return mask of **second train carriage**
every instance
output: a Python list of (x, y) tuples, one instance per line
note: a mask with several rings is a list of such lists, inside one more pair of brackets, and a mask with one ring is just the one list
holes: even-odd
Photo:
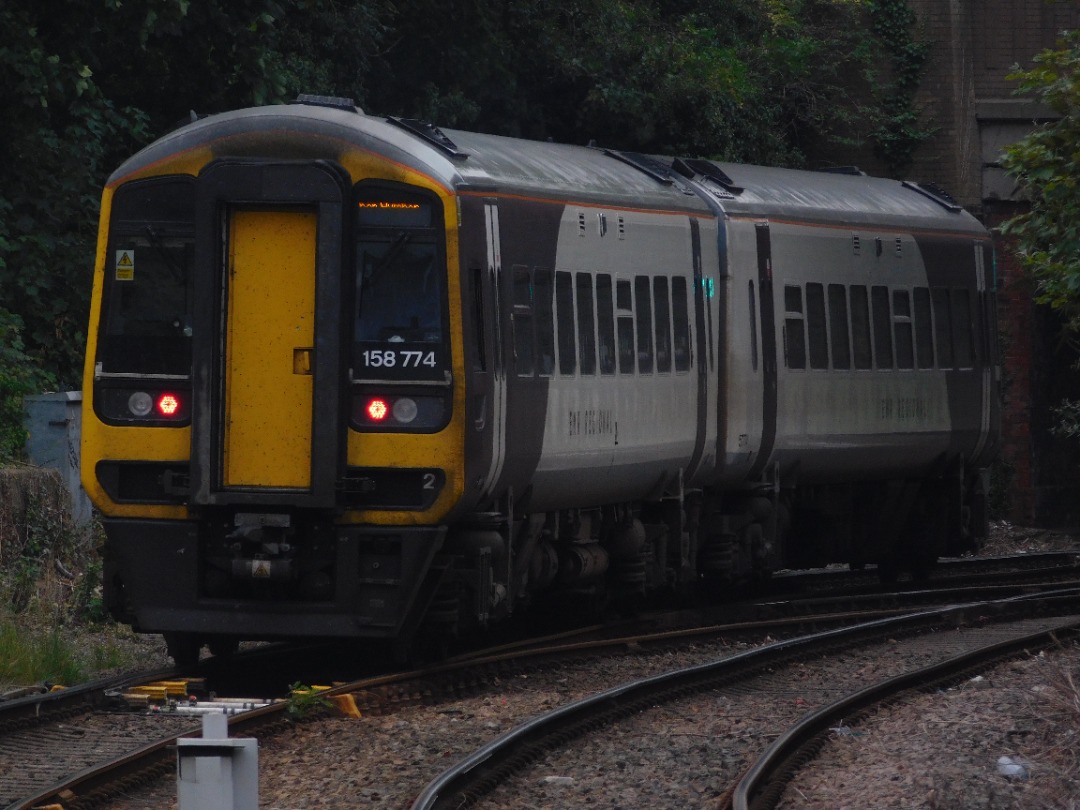
[(435, 129), (420, 122), (372, 117), (336, 100), (243, 110), (195, 121), (146, 148), (113, 173), (103, 200), (84, 388), (83, 481), (105, 520), (105, 598), (112, 614), (144, 631), (164, 633), (176, 658), (191, 659), (203, 643), (225, 652), (240, 639), (318, 636), (410, 640), (425, 622), (437, 631), (504, 617), (541, 592), (631, 593), (698, 587), (789, 566), (837, 561), (921, 571), (940, 554), (972, 548), (985, 530), (986, 469), (998, 442), (992, 245), (984, 228), (947, 198), (925, 187), (871, 178), (670, 159)]

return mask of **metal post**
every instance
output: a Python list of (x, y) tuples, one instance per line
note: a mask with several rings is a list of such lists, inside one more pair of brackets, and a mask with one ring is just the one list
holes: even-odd
[(257, 739), (228, 739), (228, 719), (224, 713), (203, 715), (203, 738), (179, 738), (177, 749), (177, 778), (179, 810), (258, 810), (258, 762)]

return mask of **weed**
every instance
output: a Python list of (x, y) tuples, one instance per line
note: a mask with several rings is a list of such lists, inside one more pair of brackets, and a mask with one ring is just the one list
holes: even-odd
[(328, 710), (331, 706), (330, 701), (322, 695), (323, 689), (309, 686), (296, 682), (290, 686), (290, 695), (287, 701), (286, 710), (288, 715), (294, 719), (302, 719)]

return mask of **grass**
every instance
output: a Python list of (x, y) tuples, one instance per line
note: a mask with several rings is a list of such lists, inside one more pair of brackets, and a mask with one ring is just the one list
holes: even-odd
[(84, 623), (44, 624), (35, 616), (20, 615), (0, 615), (0, 691), (10, 687), (36, 685), (48, 683), (70, 686), (117, 672), (166, 665), (163, 652), (156, 649), (153, 640), (135, 635), (129, 628), (111, 623)]
[(0, 683), (27, 685), (41, 683), (73, 684), (87, 680), (87, 670), (79, 659), (79, 652), (71, 642), (63, 637), (60, 630), (52, 629), (44, 633), (29, 632), (10, 620), (2, 620), (0, 624)]

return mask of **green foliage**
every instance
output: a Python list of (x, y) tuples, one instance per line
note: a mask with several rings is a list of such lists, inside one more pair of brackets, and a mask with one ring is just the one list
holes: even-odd
[(23, 424), (23, 397), (36, 393), (53, 384), (53, 380), (27, 357), (21, 335), (22, 323), (21, 318), (0, 307), (0, 465), (21, 459), (27, 437)]
[(1080, 333), (1080, 150), (1076, 147), (1080, 142), (1080, 30), (1066, 33), (1059, 50), (1046, 51), (1037, 56), (1032, 70), (1014, 72), (1011, 77), (1020, 83), (1018, 93), (1034, 94), (1061, 117), (1040, 126), (1026, 137), (1006, 148), (1001, 165), (1016, 179), (1031, 207), (1004, 224), (1000, 231), (1013, 239), (1021, 262), (1037, 282), (1037, 300), (1059, 310), (1072, 334)]
[(890, 176), (899, 177), (909, 168), (917, 147), (933, 134), (933, 130), (923, 124), (923, 117), (914, 100), (925, 69), (931, 45), (916, 38), (918, 19), (908, 0), (869, 0), (870, 36), (861, 44), (860, 51), (873, 102), (863, 108), (872, 125), (868, 135), (876, 156), (884, 163)]
[(330, 701), (320, 693), (325, 689), (305, 685), (298, 681), (290, 685), (290, 693), (286, 706), (286, 712), (292, 719), (301, 719), (310, 717), (314, 714), (323, 713), (331, 707)]
[(426, 0), (408, 0), (398, 5), (399, 36), (379, 58), (386, 66), (381, 82), (372, 84), (369, 99), (374, 110), (429, 118), (444, 125), (574, 143), (594, 142), (605, 147), (771, 163), (803, 164), (807, 147), (842, 131), (853, 108), (845, 99), (842, 76), (852, 68), (863, 0), (726, 0), (714, 3), (643, 0), (533, 0), (528, 2), (432, 4)]
[(55, 627), (40, 633), (27, 633), (24, 628), (0, 617), (0, 682), (12, 684), (26, 684), (48, 682), (66, 685), (79, 683), (86, 679), (85, 671), (79, 660), (77, 648)]
[[(1045, 51), (1036, 57), (1034, 67), (1028, 71), (1016, 69), (1010, 78), (1019, 82), (1018, 93), (1035, 95), (1060, 117), (1037, 128), (1026, 137), (1007, 147), (1001, 161), (1003, 167), (1014, 178), (1031, 205), (1002, 225), (1000, 231), (1011, 239), (1022, 265), (1036, 283), (1036, 300), (1051, 307), (1061, 314), (1066, 332), (1075, 349), (1080, 341), (1080, 150), (1077, 146), (1080, 142), (1080, 30), (1065, 33), (1058, 49)], [(1053, 432), (1060, 436), (1080, 437), (1080, 403), (1065, 400), (1053, 413), (1058, 422)]]

